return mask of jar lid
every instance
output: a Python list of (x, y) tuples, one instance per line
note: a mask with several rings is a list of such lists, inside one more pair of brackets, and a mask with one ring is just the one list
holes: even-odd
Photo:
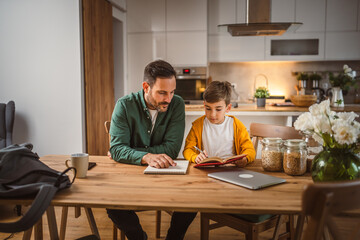
[(289, 139), (284, 141), (284, 145), (290, 147), (306, 147), (306, 142), (304, 140), (298, 139)]
[(260, 141), (264, 144), (282, 144), (283, 142), (283, 140), (282, 139), (277, 137), (278, 138), (265, 138)]

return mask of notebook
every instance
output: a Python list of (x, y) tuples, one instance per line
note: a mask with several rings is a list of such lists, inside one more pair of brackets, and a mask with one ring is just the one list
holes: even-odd
[(247, 188), (252, 189), (258, 189), (282, 183), (286, 181), (285, 179), (280, 178), (260, 173), (243, 169), (240, 169), (236, 171), (226, 171), (211, 173), (208, 174), (208, 176), (213, 178), (227, 182)]
[(169, 166), (169, 168), (156, 168), (149, 166), (144, 170), (144, 174), (186, 174), (189, 163), (189, 161), (185, 160), (173, 160), (178, 164), (175, 166)]

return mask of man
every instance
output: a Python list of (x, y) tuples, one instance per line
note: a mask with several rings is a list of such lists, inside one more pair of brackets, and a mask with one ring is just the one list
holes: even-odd
[[(184, 133), (185, 123), (185, 116), (184, 103), (181, 97), (174, 95), (176, 85), (175, 72), (172, 66), (168, 63), (162, 60), (158, 60), (148, 64), (145, 69), (144, 74), (144, 80), (142, 84), (143, 89), (139, 92), (130, 94), (119, 99), (113, 111), (110, 130), (111, 140), (110, 154), (113, 159), (119, 162), (140, 165), (149, 165), (158, 168), (166, 168), (177, 164), (173, 161), (177, 156), (181, 147)], [(108, 215), (119, 229), (123, 230), (129, 240), (142, 239), (147, 239), (147, 235), (143, 230), (139, 222), (139, 218), (134, 211), (107, 209)], [(197, 213), (189, 213), (173, 212), (171, 223), (166, 239), (183, 239), (187, 229), (195, 217)]]

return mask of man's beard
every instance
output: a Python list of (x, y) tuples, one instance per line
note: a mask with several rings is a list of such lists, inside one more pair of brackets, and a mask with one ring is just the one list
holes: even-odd
[[(150, 89), (149, 94), (147, 94), (146, 100), (149, 105), (156, 110), (160, 112), (166, 112), (169, 104), (171, 103), (167, 102), (159, 102), (158, 104), (152, 96), (152, 93)], [(162, 106), (163, 106), (166, 105), (166, 108), (162, 108)]]

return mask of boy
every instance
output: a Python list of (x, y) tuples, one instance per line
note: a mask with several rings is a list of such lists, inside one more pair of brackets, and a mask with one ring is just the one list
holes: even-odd
[[(242, 122), (233, 116), (227, 115), (231, 108), (230, 100), (231, 96), (231, 86), (229, 82), (213, 81), (207, 88), (204, 93), (204, 99), (205, 115), (199, 118), (192, 123), (192, 127), (186, 139), (185, 145), (183, 153), (184, 157), (191, 162), (200, 163), (204, 158), (216, 156), (223, 158), (241, 154), (247, 154), (247, 156), (235, 162), (238, 167), (245, 167), (247, 163), (252, 162), (255, 157), (255, 150), (245, 127)], [(195, 149), (195, 146), (203, 150), (203, 153), (199, 152)]]

